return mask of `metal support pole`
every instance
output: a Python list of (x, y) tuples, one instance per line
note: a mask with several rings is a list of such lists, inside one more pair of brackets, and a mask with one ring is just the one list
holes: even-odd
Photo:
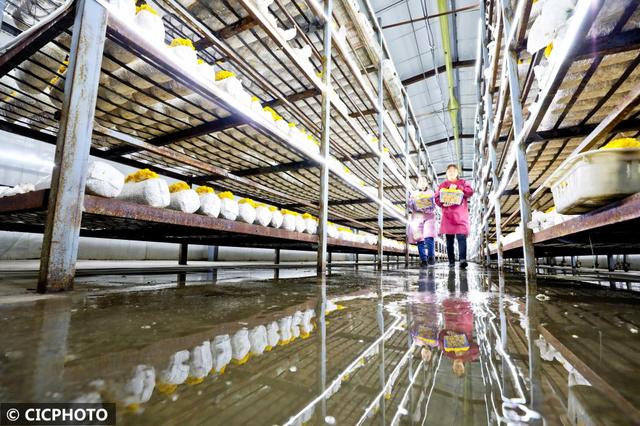
[(323, 161), (320, 167), (320, 192), (319, 215), (318, 240), (317, 267), (318, 274), (325, 275), (327, 266), (327, 246), (328, 208), (329, 170), (328, 166), (330, 147), (330, 119), (331, 107), (330, 103), (331, 83), (331, 39), (332, 23), (330, 18), (332, 15), (332, 0), (324, 0), (324, 7), (325, 16), (329, 17), (324, 25), (323, 42), (323, 51), (322, 62), (323, 66), (322, 77), (324, 88), (322, 95), (322, 133), (320, 151)]
[[(528, 168), (526, 153), (526, 140), (516, 140), (516, 160), (517, 166), (519, 199), (522, 227), (525, 273), (527, 281), (536, 277), (533, 238), (533, 232), (527, 225), (531, 220), (531, 213)], [(514, 134), (519, 135), (523, 128), (523, 115), (520, 100), (521, 94), (517, 69), (517, 55), (510, 45), (505, 45), (503, 60), (506, 62)], [(501, 0), (504, 33), (509, 34), (511, 30), (511, 18), (512, 14), (507, 0)]]
[(81, 0), (77, 4), (70, 49), (70, 57), (66, 77), (63, 102), (55, 155), (55, 165), (53, 171), (43, 240), (38, 288), (38, 292), (69, 290), (73, 288), (73, 281), (75, 273), (88, 160), (91, 143), (94, 116), (106, 30), (107, 13), (103, 6), (92, 0)]
[[(384, 124), (384, 92), (383, 81), (382, 64), (384, 57), (384, 53), (381, 53), (381, 57), (378, 66), (378, 107), (379, 111), (377, 119), (378, 131), (378, 148), (380, 155), (378, 163), (378, 197), (381, 203), (378, 207), (378, 245), (377, 249), (378, 255), (378, 268), (382, 270), (383, 254), (383, 244), (384, 210), (382, 203), (384, 199), (384, 164), (383, 160), (384, 146), (383, 142)], [(379, 29), (378, 36), (378, 42), (382, 47), (382, 33)], [(378, 17), (378, 28), (381, 29), (381, 19)]]
[[(489, 159), (491, 166), (491, 174), (493, 186), (492, 186), (495, 198), (494, 201), (494, 211), (496, 227), (496, 238), (497, 254), (498, 270), (502, 270), (503, 266), (503, 257), (501, 225), (501, 214), (500, 195), (496, 192), (499, 186), (499, 180), (497, 174), (497, 158), (495, 142), (490, 137), (487, 142), (489, 153)], [(492, 102), (490, 96), (488, 84), (486, 86), (484, 104), (485, 106), (486, 120), (484, 124), (488, 128), (484, 135), (492, 135), (493, 116), (492, 109)], [(483, 63), (489, 64), (487, 49), (486, 45), (487, 41), (486, 39), (487, 35), (486, 29), (485, 20), (481, 19), (483, 31), (482, 34), (482, 41), (483, 45), (482, 50)], [(481, 17), (485, 18), (483, 14), (484, 8), (484, 3), (481, 3)]]
[[(403, 95), (403, 105), (405, 109), (404, 126), (404, 135), (405, 149), (404, 154), (405, 176), (405, 200), (409, 201), (410, 192), (409, 160), (409, 136), (408, 132), (409, 120), (409, 111), (406, 90)], [(405, 258), (404, 263), (406, 269), (409, 265), (409, 244), (407, 240), (405, 247)], [(406, 230), (405, 235), (409, 235), (409, 210), (407, 204), (405, 208)], [(418, 149), (418, 157), (420, 155)]]
[(489, 238), (488, 223), (485, 223), (484, 232), (484, 241), (486, 257), (485, 258), (485, 266), (489, 267), (490, 265), (490, 257), (489, 242)]
[(2, 25), (4, 16), (4, 12), (6, 5), (6, 0), (0, 0), (0, 26)]
[[(275, 265), (279, 265), (280, 263), (281, 252), (280, 248), (276, 248), (274, 251), (275, 256), (274, 263)], [(277, 267), (273, 269), (275, 270), (274, 274), (274, 278), (279, 280), (280, 276), (280, 269), (281, 268)]]
[(607, 254), (607, 259), (608, 271), (612, 272), (615, 271), (615, 259), (613, 255), (611, 254)]
[(178, 260), (179, 265), (187, 265), (188, 259), (188, 249), (189, 245), (186, 243), (181, 243), (179, 249), (179, 262)]
[(218, 261), (219, 247), (217, 246), (209, 246), (208, 249), (208, 253), (207, 260), (210, 261)]

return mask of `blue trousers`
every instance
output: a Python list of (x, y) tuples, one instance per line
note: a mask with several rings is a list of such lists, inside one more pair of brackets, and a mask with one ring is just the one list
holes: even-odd
[[(419, 254), (421, 260), (426, 261), (427, 257), (435, 257), (435, 246), (433, 237), (428, 237), (423, 240), (417, 243)], [(425, 245), (426, 249), (427, 253), (425, 253)]]
[(458, 244), (459, 257), (461, 261), (466, 261), (467, 248), (466, 245), (466, 235), (462, 234), (446, 234), (447, 252), (449, 263), (455, 263), (454, 241), (457, 240)]

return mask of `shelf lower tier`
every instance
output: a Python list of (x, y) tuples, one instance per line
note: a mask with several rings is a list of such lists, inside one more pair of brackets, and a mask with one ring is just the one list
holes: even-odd
[[(624, 199), (543, 230), (534, 234), (535, 257), (572, 255), (613, 254), (640, 254), (640, 192)], [(522, 239), (503, 245), (504, 258), (517, 258), (523, 256), (522, 245)], [(497, 256), (496, 250), (491, 250), (491, 256)]]
[[(194, 214), (185, 213), (163, 208), (158, 208), (107, 198), (85, 195), (80, 235), (90, 237), (177, 243), (187, 243), (207, 245), (304, 250), (317, 250), (318, 236), (257, 225)], [(37, 233), (44, 233), (49, 190), (39, 190), (28, 193), (0, 199), (0, 230)], [(328, 243), (331, 252), (365, 253), (377, 253), (377, 246), (329, 238)], [(403, 250), (385, 247), (384, 252), (390, 254), (404, 254)]]

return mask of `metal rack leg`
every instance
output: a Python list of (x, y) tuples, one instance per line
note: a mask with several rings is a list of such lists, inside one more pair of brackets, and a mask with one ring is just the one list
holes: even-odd
[[(504, 264), (502, 248), (501, 215), (500, 195), (495, 193), (494, 210), (496, 229), (497, 262), (498, 270), (502, 270)], [(491, 166), (491, 176), (493, 184), (493, 191), (496, 192), (499, 185), (497, 157), (495, 144), (491, 137), (489, 137), (487, 143), (489, 154), (489, 159)], [(486, 96), (484, 106), (486, 114), (486, 120), (487, 132), (482, 134), (492, 135), (493, 112), (492, 109), (493, 107), (490, 96)], [(487, 45), (487, 32), (485, 20), (481, 19), (482, 29), (482, 55), (485, 65), (489, 66), (489, 59)], [(481, 17), (485, 16), (483, 1), (480, 7)], [(489, 95), (487, 86), (487, 95)]]
[[(382, 53), (378, 67), (378, 115), (377, 119), (378, 131), (378, 149), (381, 155), (378, 161), (378, 197), (382, 202), (384, 198), (384, 164), (382, 156), (384, 146), (383, 144), (384, 122), (384, 111), (382, 62), (384, 54)], [(384, 209), (381, 203), (378, 207), (378, 245), (377, 249), (378, 253), (378, 268), (382, 270), (383, 254), (383, 245)], [(383, 46), (381, 29), (378, 34), (378, 43)], [(378, 18), (379, 28), (381, 28), (381, 19)]]
[(185, 243), (181, 243), (180, 245), (179, 254), (179, 265), (187, 265), (188, 259), (188, 249), (189, 245)]
[[(531, 213), (528, 168), (528, 164), (526, 156), (526, 140), (516, 140), (516, 157), (521, 218), (522, 226), (525, 272), (527, 280), (535, 278), (536, 272), (533, 239), (533, 232), (527, 225), (531, 220)], [(520, 100), (521, 93), (518, 76), (516, 54), (511, 46), (507, 46), (505, 56), (509, 86), (514, 134), (519, 136), (523, 128), (523, 115)], [(511, 15), (510, 4), (505, 0), (501, 0), (503, 22), (503, 26), (505, 34), (509, 34), (511, 30)]]
[[(274, 261), (275, 265), (279, 265), (281, 260), (281, 249), (276, 247), (274, 255), (275, 256)], [(280, 276), (280, 268), (276, 267), (275, 269), (274, 278), (279, 280)]]
[(55, 160), (56, 166), (53, 171), (43, 240), (38, 288), (39, 293), (72, 289), (75, 272), (87, 168), (93, 128), (93, 123), (106, 30), (107, 16), (106, 10), (94, 0), (80, 0), (77, 5), (70, 50), (70, 58), (66, 78), (59, 130), (56, 147)]
[[(330, 118), (331, 108), (330, 104), (331, 70), (331, 39), (332, 23), (330, 19), (324, 24), (323, 43), (323, 58), (322, 56), (323, 70), (322, 79), (326, 90), (322, 93), (322, 137), (320, 151), (324, 161), (321, 165), (320, 172), (321, 177), (320, 182), (319, 220), (318, 237), (317, 270), (319, 274), (325, 275), (327, 266), (327, 250), (328, 204), (329, 178), (329, 171), (328, 167), (330, 144)], [(332, 17), (332, 0), (325, 0), (324, 4), (325, 16)]]
[[(409, 169), (409, 136), (408, 132), (409, 118), (409, 111), (407, 99), (407, 93), (405, 92), (403, 96), (403, 105), (406, 111), (404, 119), (404, 148), (405, 184), (405, 200), (409, 199), (410, 184)], [(409, 244), (407, 240), (405, 247), (405, 258), (404, 263), (406, 269), (409, 265)], [(409, 212), (408, 207), (405, 210), (405, 219), (407, 222), (405, 231), (405, 235), (408, 235), (409, 229)]]

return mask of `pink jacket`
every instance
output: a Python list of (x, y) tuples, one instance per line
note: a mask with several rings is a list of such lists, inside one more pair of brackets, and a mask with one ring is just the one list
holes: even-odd
[[(468, 199), (473, 195), (473, 189), (464, 179), (459, 179), (455, 182), (451, 182), (447, 180), (440, 184), (436, 191), (435, 198), (436, 204), (442, 208), (442, 217), (440, 227), (440, 234), (461, 234), (468, 235), (469, 231)], [(463, 190), (464, 196), (462, 204), (445, 207), (440, 201), (439, 193), (441, 188), (448, 188), (453, 184), (457, 185), (457, 189)]]
[(429, 237), (435, 238), (437, 234), (437, 230), (435, 214), (435, 209), (432, 207), (425, 209), (418, 209), (415, 203), (415, 199), (417, 192), (412, 192), (407, 202), (407, 206), (410, 212), (409, 223), (409, 229), (407, 239), (410, 244), (415, 244)]

